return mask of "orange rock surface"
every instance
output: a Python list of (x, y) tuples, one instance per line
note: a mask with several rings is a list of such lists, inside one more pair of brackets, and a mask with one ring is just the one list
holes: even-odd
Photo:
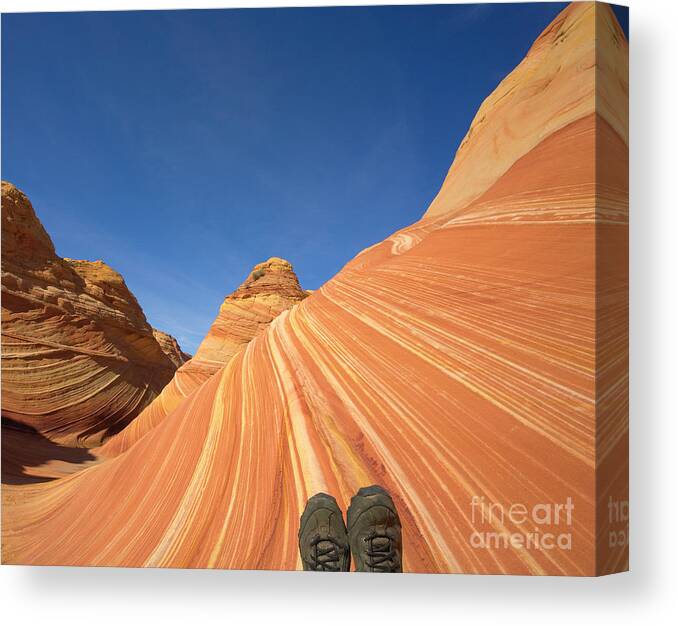
[(154, 337), (160, 346), (162, 350), (171, 361), (178, 368), (191, 359), (192, 356), (182, 351), (176, 339), (172, 336), (160, 330), (153, 328), (152, 331)]
[(51, 441), (69, 446), (93, 446), (122, 428), (153, 400), (171, 378), (176, 367), (157, 342), (140, 306), (118, 273), (101, 261), (92, 262), (58, 257), (50, 239), (25, 195), (12, 184), (2, 181), (2, 416), (37, 432)]
[[(296, 539), (298, 519), (308, 497), (320, 490), (334, 494), (343, 509), (358, 487), (377, 482), (392, 492), (403, 521), (404, 571), (590, 575), (625, 567), (628, 551), (596, 554), (596, 480), (595, 467), (607, 468), (614, 478), (603, 491), (623, 486), (627, 440), (625, 346), (627, 322), (628, 189), (626, 108), (628, 47), (610, 8), (603, 4), (577, 3), (568, 6), (538, 40), (527, 57), (483, 104), (439, 194), (422, 220), (363, 252), (312, 295), (278, 317), (145, 436), (121, 454), (60, 480), (3, 488), (3, 560), (10, 563), (245, 568), (300, 568)], [(512, 546), (475, 548), (470, 538), (479, 525), (470, 507), (474, 497), (492, 503), (554, 506), (572, 500), (574, 521), (557, 527), (572, 534), (570, 550), (539, 550)], [(489, 531), (524, 533), (536, 530), (529, 522), (494, 518)], [(608, 254), (603, 273), (596, 265), (596, 251)]]
[(285, 260), (274, 257), (255, 266), (246, 279), (233, 293), (226, 297), (216, 318), (193, 358), (177, 370), (172, 380), (153, 403), (146, 408), (128, 427), (107, 442), (97, 453), (102, 456), (114, 456), (126, 450), (157, 425), (169, 414), (189, 398), (195, 390), (231, 360), (235, 354), (266, 328), (275, 317), (303, 300), (308, 295), (300, 286), (291, 264)]

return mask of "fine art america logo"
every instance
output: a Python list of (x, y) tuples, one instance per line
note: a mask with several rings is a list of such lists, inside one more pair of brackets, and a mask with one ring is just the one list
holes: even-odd
[(628, 529), (629, 519), (629, 504), (628, 500), (615, 500), (610, 496), (607, 503), (609, 532), (608, 533), (608, 546), (611, 548), (623, 548), (628, 545), (629, 541)]
[[(469, 539), (472, 548), (497, 549), (509, 548), (535, 550), (572, 549), (572, 528), (574, 505), (570, 496), (564, 503), (539, 503), (529, 506), (521, 503), (505, 504), (486, 501), (484, 496), (474, 496), (471, 500), (471, 520), (474, 528), (489, 527), (493, 530), (474, 530)], [(518, 530), (510, 530), (508, 526), (518, 527)]]

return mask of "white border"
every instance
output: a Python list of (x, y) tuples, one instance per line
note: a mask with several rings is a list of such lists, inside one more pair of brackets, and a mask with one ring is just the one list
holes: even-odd
[[(174, 571), (79, 568), (36, 568), (3, 566), (0, 570), (0, 609), (5, 624), (92, 626), (140, 624), (167, 626), (193, 624), (316, 624), (377, 623), (390, 625), (459, 624), (600, 624), (676, 623), (677, 513), (678, 446), (676, 392), (678, 377), (675, 364), (678, 357), (676, 291), (678, 262), (676, 180), (678, 129), (676, 77), (678, 14), (676, 0), (627, 0), (631, 7), (631, 442), (632, 573), (599, 579), (411, 575), (397, 576), (341, 575), (323, 576), (273, 572)], [(84, 10), (332, 5), (328, 2), (256, 2), (144, 0), (0, 0), (0, 11)], [(403, 4), (399, 2), (348, 2), (342, 4)]]

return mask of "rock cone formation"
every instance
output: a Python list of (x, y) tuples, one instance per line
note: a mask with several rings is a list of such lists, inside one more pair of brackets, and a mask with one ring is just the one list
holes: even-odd
[(191, 359), (192, 356), (182, 351), (176, 339), (172, 336), (162, 331), (155, 328), (152, 328), (153, 335), (163, 351), (172, 362), (176, 368), (180, 367)]
[(290, 263), (276, 256), (255, 266), (244, 282), (233, 293), (226, 297), (220, 308), (218, 315), (193, 358), (179, 369), (157, 399), (150, 405), (124, 430), (110, 440), (97, 452), (103, 456), (114, 456), (126, 450), (158, 424), (190, 396), (193, 392), (231, 360), (235, 354), (268, 326), (273, 319), (307, 297), (307, 293), (302, 289)]
[(220, 308), (219, 314), (195, 355), (195, 359), (206, 365), (214, 362), (217, 369), (228, 362), (239, 350), (256, 336), (278, 315), (304, 299), (307, 295), (301, 288), (291, 265), (288, 261), (275, 257), (255, 266), (245, 281), (231, 294), (226, 298)]
[(2, 415), (55, 442), (69, 446), (93, 446), (122, 428), (154, 399), (171, 378), (176, 367), (157, 342), (140, 306), (120, 275), (102, 261), (93, 262), (61, 258), (56, 254), (53, 244), (25, 195), (12, 184), (2, 181)]
[[(297, 523), (307, 498), (319, 490), (333, 493), (343, 509), (358, 487), (378, 482), (392, 492), (403, 521), (404, 571), (557, 574), (590, 574), (623, 568), (628, 552), (595, 553), (595, 467), (602, 468), (622, 483), (627, 442), (625, 357), (628, 187), (626, 106), (628, 47), (610, 8), (601, 4), (575, 3), (566, 8), (539, 38), (525, 60), (483, 104), (438, 195), (423, 220), (363, 252), (309, 298), (282, 314), (143, 438), (124, 453), (68, 478), (41, 484), (6, 487), (3, 514), (3, 559), (18, 563), (245, 568), (300, 568), (296, 542)], [(572, 550), (537, 550), (511, 546), (472, 547), (471, 498), (506, 504), (561, 503), (573, 498)], [(534, 528), (506, 519), (488, 529), (497, 532), (531, 532)], [(595, 250), (607, 255), (607, 262), (597, 269)], [(605, 406), (596, 429), (596, 399)]]

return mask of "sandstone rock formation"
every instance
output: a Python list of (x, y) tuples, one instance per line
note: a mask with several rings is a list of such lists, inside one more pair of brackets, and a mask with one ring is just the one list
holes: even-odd
[[(595, 467), (604, 468), (622, 488), (627, 441), (625, 356), (628, 202), (627, 133), (628, 47), (608, 6), (584, 2), (569, 5), (539, 38), (526, 59), (483, 104), (439, 194), (424, 219), (363, 252), (311, 296), (280, 316), (152, 430), (124, 453), (62, 481), (4, 488), (3, 559), (12, 563), (248, 568), (300, 568), (296, 542), (297, 523), (307, 497), (320, 490), (334, 494), (343, 508), (358, 487), (377, 482), (392, 491), (403, 521), (405, 571), (552, 574), (590, 574), (624, 568), (628, 551), (595, 555)], [(514, 546), (473, 548), (471, 502), (474, 497), (506, 505), (574, 502), (571, 550), (532, 550)], [(533, 532), (532, 526), (506, 519), (483, 529), (498, 532)], [(596, 249), (608, 255), (604, 268), (596, 268)], [(606, 408), (596, 429), (596, 399)]]
[(153, 335), (163, 351), (176, 367), (177, 369), (192, 358), (190, 355), (182, 351), (176, 339), (169, 334), (155, 328), (152, 328)]
[(226, 297), (220, 308), (218, 315), (193, 358), (177, 370), (171, 382), (163, 390), (159, 397), (150, 405), (125, 429), (106, 443), (97, 453), (103, 456), (114, 456), (127, 449), (152, 429), (189, 397), (193, 392), (231, 360), (234, 355), (266, 328), (275, 317), (303, 300), (308, 295), (300, 286), (291, 264), (287, 260), (273, 257), (255, 266), (246, 279), (233, 293)]
[(27, 197), (13, 185), (2, 181), (2, 416), (35, 431), (52, 441), (69, 446), (92, 446), (122, 428), (154, 399), (171, 378), (176, 367), (157, 342), (140, 306), (118, 273), (101, 261), (89, 262), (58, 257), (49, 236), (38, 219)]
[(205, 364), (213, 363), (219, 368), (230, 360), (235, 353), (256, 336), (278, 315), (304, 299), (307, 295), (301, 288), (291, 265), (288, 261), (274, 257), (255, 266), (243, 284), (226, 298), (220, 308), (218, 316), (196, 352), (195, 359)]

